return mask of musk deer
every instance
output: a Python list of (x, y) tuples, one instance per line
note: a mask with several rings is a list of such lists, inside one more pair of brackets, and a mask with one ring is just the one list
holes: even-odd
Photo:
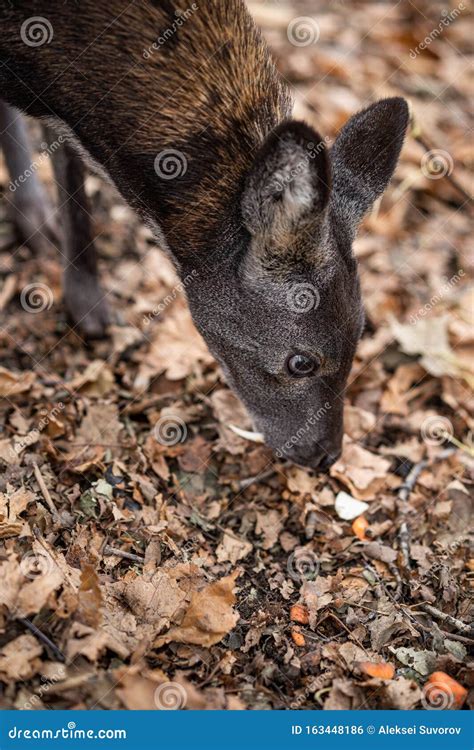
[[(9, 106), (2, 106), (2, 140), (11, 169), (21, 169), (21, 161), (8, 154), (13, 141), (22, 141), (22, 126), (11, 106), (45, 121), (70, 140), (53, 155), (63, 214), (68, 262), (64, 280), (65, 303), (73, 319), (90, 336), (103, 334), (109, 316), (97, 277), (95, 251), (83, 178), (82, 156), (113, 181), (124, 198), (155, 231), (187, 284), (186, 293), (195, 323), (268, 444), (285, 458), (309, 467), (326, 470), (339, 455), (342, 437), (344, 390), (364, 319), (356, 264), (351, 247), (360, 220), (387, 186), (396, 165), (408, 122), (408, 107), (402, 98), (385, 99), (352, 116), (330, 148), (311, 126), (293, 119), (290, 94), (277, 73), (266, 45), (241, 0), (120, 0), (50, 3), (45, 0), (15, 1), (0, 9), (0, 95)], [(27, 234), (35, 223), (41, 236), (48, 228), (36, 181), (26, 181), (13, 198)]]

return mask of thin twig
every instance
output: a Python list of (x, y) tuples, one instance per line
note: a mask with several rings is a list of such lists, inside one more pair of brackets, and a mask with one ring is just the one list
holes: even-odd
[(420, 605), (423, 610), (437, 619), (455, 628), (466, 636), (474, 636), (474, 627), (465, 623), (449, 614), (445, 613), (433, 606), (427, 603), (424, 603)]
[(36, 462), (33, 465), (34, 473), (42, 494), (45, 501), (53, 516), (55, 520), (59, 520), (60, 517), (57, 509), (53, 501), (40, 470)]
[(340, 625), (343, 629), (348, 634), (350, 639), (363, 650), (366, 655), (368, 655), (368, 651), (358, 639), (354, 636), (350, 630), (340, 619), (337, 615), (331, 611), (328, 611), (327, 616), (330, 617)]
[[(428, 464), (428, 460), (423, 460), (413, 466), (398, 491), (398, 498), (401, 504), (399, 509), (403, 514), (407, 512), (405, 506), (410, 494), (414, 487), (418, 478), (423, 470)], [(399, 530), (399, 546), (403, 559), (403, 563), (406, 570), (411, 570), (410, 549), (410, 532), (406, 520), (402, 520)]]
[(117, 556), (127, 560), (135, 562), (140, 564), (144, 564), (145, 559), (141, 556), (121, 550), (122, 549), (115, 548), (109, 545), (105, 545), (103, 550), (103, 554), (109, 556)]
[[(398, 489), (399, 510), (404, 515), (407, 511), (406, 504), (411, 492), (412, 492), (419, 477), (422, 472), (430, 463), (429, 459), (424, 459), (413, 465), (405, 480)], [(410, 532), (408, 524), (405, 519), (400, 522), (399, 535), (399, 547), (402, 554), (404, 566), (406, 570), (411, 570), (410, 539)], [(456, 452), (456, 448), (448, 447), (442, 451), (439, 455), (434, 458), (433, 462), (436, 463), (447, 458)]]
[(32, 634), (48, 648), (50, 649), (57, 660), (61, 662), (65, 662), (65, 656), (57, 646), (51, 641), (49, 637), (45, 635), (42, 631), (38, 629), (36, 625), (27, 618), (19, 617), (18, 620), (20, 622), (32, 632)]

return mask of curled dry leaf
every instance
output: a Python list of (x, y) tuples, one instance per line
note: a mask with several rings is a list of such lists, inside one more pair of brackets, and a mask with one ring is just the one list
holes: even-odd
[(387, 479), (390, 468), (390, 462), (372, 453), (355, 443), (345, 440), (341, 458), (330, 468), (330, 474), (349, 488), (351, 494), (358, 500), (371, 500), (387, 483)]
[(181, 624), (170, 629), (167, 634), (157, 639), (155, 643), (156, 647), (172, 641), (194, 644), (209, 647), (219, 642), (236, 624), (239, 618), (238, 614), (233, 609), (236, 599), (234, 592), (235, 582), (240, 572), (238, 570), (230, 575), (206, 586), (202, 589), (192, 594), (190, 603), (183, 617)]
[(243, 559), (253, 550), (253, 545), (249, 542), (243, 539), (237, 538), (230, 528), (224, 531), (222, 539), (216, 550), (216, 554), (218, 562), (224, 562), (228, 561), (234, 564), (239, 560)]
[(23, 681), (28, 679), (37, 673), (41, 665), (41, 661), (38, 657), (42, 654), (43, 648), (34, 636), (29, 634), (24, 634), (6, 644), (0, 651), (0, 681), (20, 680)]
[(29, 391), (36, 379), (36, 376), (33, 371), (29, 371), (19, 374), (10, 371), (3, 367), (0, 367), (0, 398), (11, 398), (19, 394)]
[(101, 621), (102, 596), (97, 573), (94, 567), (89, 564), (85, 564), (82, 569), (78, 597), (78, 604), (76, 616), (79, 621), (94, 628), (98, 627)]

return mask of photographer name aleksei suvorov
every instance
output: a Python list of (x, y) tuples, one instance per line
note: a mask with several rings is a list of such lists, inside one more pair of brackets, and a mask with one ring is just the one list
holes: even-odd
[(377, 729), (377, 734), (388, 735), (404, 735), (409, 734), (418, 735), (458, 735), (462, 732), (460, 727), (441, 727), (423, 725), (417, 726), (396, 726), (382, 725)]

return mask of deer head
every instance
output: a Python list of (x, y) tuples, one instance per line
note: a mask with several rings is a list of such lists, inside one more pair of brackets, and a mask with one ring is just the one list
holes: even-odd
[(264, 142), (245, 180), (239, 204), (240, 224), (235, 227), (229, 219), (229, 230), (216, 239), (225, 250), (215, 273), (200, 274), (187, 290), (192, 314), (208, 345), (221, 364), (229, 382), (249, 410), (256, 428), (278, 455), (312, 468), (328, 468), (340, 454), (343, 431), (343, 400), (347, 380), (364, 321), (356, 261), (352, 252), (352, 243), (362, 217), (386, 188), (395, 168), (408, 122), (408, 107), (402, 98), (382, 100), (350, 118), (329, 150), (319, 134), (305, 124), (289, 120), (279, 125)]

